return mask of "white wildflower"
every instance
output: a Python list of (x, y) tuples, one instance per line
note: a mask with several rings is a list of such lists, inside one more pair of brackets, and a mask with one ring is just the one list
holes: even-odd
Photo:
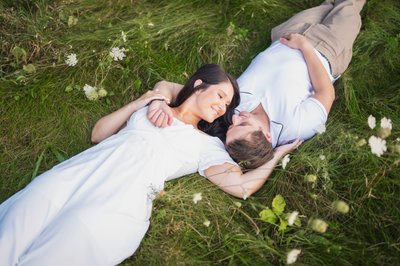
[(349, 205), (345, 202), (341, 200), (336, 200), (338, 201), (333, 202), (333, 207), (339, 212), (345, 214), (349, 212)]
[(74, 66), (76, 65), (78, 61), (75, 53), (72, 53), (67, 56), (67, 60), (64, 62), (69, 66)]
[(312, 174), (309, 174), (305, 176), (305, 181), (311, 183), (315, 183), (317, 180), (317, 176)]
[(203, 223), (203, 225), (205, 225), (207, 227), (211, 226), (210, 225), (210, 221), (209, 220), (205, 220)]
[(363, 146), (367, 143), (365, 139), (363, 138), (359, 140), (356, 144), (358, 147), (362, 147)]
[(293, 211), (290, 215), (288, 219), (288, 223), (290, 226), (293, 225), (299, 213), (298, 211)]
[(99, 98), (100, 96), (101, 98), (107, 96), (108, 92), (103, 88), (100, 88), (98, 91)]
[(154, 27), (154, 24), (151, 22), (149, 22), (148, 25), (150, 27)]
[(371, 129), (375, 128), (376, 124), (376, 118), (374, 116), (370, 115), (368, 118), (368, 124)]
[(368, 141), (369, 144), (371, 148), (371, 152), (379, 157), (385, 152), (387, 151), (386, 141), (380, 138), (375, 136), (371, 136)]
[(84, 91), (86, 96), (89, 100), (97, 100), (99, 96), (97, 92), (97, 88), (95, 87), (93, 87), (87, 84), (85, 84), (85, 86), (83, 88)]
[(285, 169), (287, 165), (290, 160), (289, 154), (287, 154), (282, 160), (282, 168)]
[(314, 193), (310, 193), (309, 195), (312, 199), (316, 200), (318, 197), (318, 195)]
[(287, 258), (287, 263), (288, 265), (292, 264), (296, 262), (298, 257), (301, 252), (301, 250), (299, 249), (294, 249), (289, 252), (288, 251)]
[(115, 61), (121, 60), (125, 57), (127, 56), (124, 54), (125, 48), (114, 47), (114, 49), (113, 47), (109, 54), (113, 59)]
[(391, 119), (388, 119), (385, 117), (381, 119), (381, 128), (379, 130), (378, 135), (383, 139), (384, 139), (391, 135), (392, 125)]
[(391, 130), (392, 128), (392, 124), (391, 119), (389, 119), (385, 117), (384, 116), (381, 120), (381, 128), (386, 128)]
[(320, 160), (322, 161), (326, 159), (325, 155), (321, 154), (322, 155), (319, 155)]
[(121, 34), (123, 42), (126, 42), (127, 40), (127, 36), (123, 30), (121, 33)]
[(236, 201), (235, 203), (234, 201), (234, 205), (239, 208), (243, 205), (241, 203)]
[(243, 189), (243, 195), (242, 196), (243, 200), (246, 200), (250, 195), (249, 191), (247, 189)]
[(316, 129), (315, 129), (317, 133), (322, 134), (325, 132), (326, 132), (326, 128), (324, 124), (319, 125)]
[(321, 219), (313, 219), (310, 224), (311, 224), (311, 228), (315, 231), (321, 233), (325, 233), (328, 227), (328, 224), (324, 221)]
[(193, 196), (193, 200), (194, 204), (197, 204), (198, 201), (202, 200), (202, 193), (195, 193)]

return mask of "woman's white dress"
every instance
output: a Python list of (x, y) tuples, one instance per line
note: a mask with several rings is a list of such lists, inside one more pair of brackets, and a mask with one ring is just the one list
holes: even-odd
[(171, 127), (162, 129), (154, 127), (146, 118), (146, 107), (132, 115), (125, 128), (93, 147), (65, 161), (39, 176), (24, 189), (14, 195), (0, 205), (0, 265), (115, 265), (132, 255), (138, 247), (149, 226), (149, 220), (152, 208), (152, 202), (167, 180), (198, 171), (203, 175), (203, 171), (210, 166), (227, 162), (234, 163), (224, 149), (222, 142), (217, 138), (208, 136), (176, 119)]

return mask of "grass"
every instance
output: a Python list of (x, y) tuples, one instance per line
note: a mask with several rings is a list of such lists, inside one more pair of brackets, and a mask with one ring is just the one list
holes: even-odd
[[(395, 147), (399, 145), (400, 105), (400, 4), (394, 0), (369, 0), (362, 13), (363, 27), (354, 47), (354, 56), (351, 65), (336, 84), (337, 99), (331, 112), (326, 132), (308, 141), (291, 156), (291, 160), (285, 170), (279, 167), (260, 191), (247, 200), (236, 199), (224, 193), (196, 174), (167, 183), (164, 195), (156, 200), (149, 230), (138, 251), (121, 265), (276, 265), (285, 263), (287, 251), (297, 247), (302, 250), (297, 265), (395, 265), (400, 259), (399, 154)], [(205, 0), (189, 1), (115, 1), (8, 0), (0, 2), (0, 114), (0, 202), (4, 200), (25, 186), (33, 178), (63, 160), (90, 147), (90, 131), (97, 119), (137, 97), (162, 79), (184, 83), (187, 76), (203, 63), (213, 62), (221, 64), (234, 75), (240, 75), (255, 55), (270, 44), (269, 35), (271, 28), (300, 10), (319, 4), (317, 0), (295, 1), (291, 0), (209, 1)], [(259, 212), (271, 204), (272, 199), (280, 193), (287, 203), (286, 211), (300, 211), (302, 225), (282, 232), (277, 227), (259, 219)], [(378, 119), (389, 117), (393, 123), (392, 133), (387, 139), (388, 150), (381, 158), (372, 154), (368, 145), (358, 146), (358, 142), (378, 133), (369, 129), (366, 120), (371, 113)], [(86, 84), (105, 88), (110, 95), (97, 101), (88, 101), (81, 88)], [(308, 221), (312, 218), (322, 218), (329, 224), (327, 232), (322, 234), (311, 230)], [(126, 60), (111, 62), (108, 51), (115, 46), (128, 48)], [(350, 204), (349, 214), (338, 214), (331, 206), (337, 198)], [(65, 66), (65, 57), (71, 53), (77, 53), (78, 65), (74, 67)], [(318, 179), (314, 185), (303, 181), (306, 174), (315, 174)], [(192, 198), (196, 192), (202, 192), (203, 200), (193, 205)], [(23, 65), (35, 65), (35, 71), (23, 71)], [(124, 44), (120, 32), (125, 31), (128, 40)], [(68, 84), (75, 88), (70, 92), (64, 92)], [(229, 26), (235, 28), (232, 34), (226, 33)], [(205, 220), (210, 220), (210, 227), (202, 225)], [(325, 154), (325, 161), (318, 157)]]

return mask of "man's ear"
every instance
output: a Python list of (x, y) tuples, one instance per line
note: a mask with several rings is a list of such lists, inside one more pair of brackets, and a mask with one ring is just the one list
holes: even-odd
[(200, 79), (197, 79), (194, 83), (194, 87), (196, 87), (202, 84), (204, 82)]
[(271, 143), (272, 143), (272, 137), (270, 133), (271, 132), (268, 132), (264, 133), (264, 134), (267, 140)]

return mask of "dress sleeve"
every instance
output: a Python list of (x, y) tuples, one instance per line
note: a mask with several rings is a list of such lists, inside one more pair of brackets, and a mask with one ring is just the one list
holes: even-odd
[(310, 138), (325, 127), (326, 120), (328, 115), (325, 108), (320, 101), (312, 97), (309, 97), (300, 104), (300, 110), (299, 129), (298, 134), (299, 138), (306, 139)]
[(221, 140), (215, 137), (210, 137), (209, 143), (206, 145), (204, 145), (204, 149), (200, 157), (199, 165), (198, 170), (199, 174), (205, 177), (204, 171), (208, 169), (209, 167), (226, 163), (229, 163), (233, 165), (237, 165), (229, 155), (227, 151), (225, 149), (224, 145)]

